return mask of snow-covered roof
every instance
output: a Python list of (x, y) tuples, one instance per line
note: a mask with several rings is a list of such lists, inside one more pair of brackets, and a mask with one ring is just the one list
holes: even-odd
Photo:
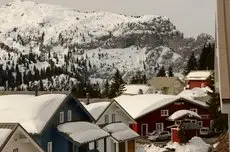
[(37, 96), (31, 95), (8, 95), (0, 96), (0, 122), (17, 122), (21, 124), (29, 133), (40, 133), (45, 126), (48, 121), (52, 116), (57, 109), (65, 99), (66, 95), (60, 94), (48, 94), (46, 95)]
[(186, 77), (187, 80), (205, 80), (210, 76), (212, 75), (212, 72), (207, 70), (205, 71), (191, 71)]
[(170, 116), (168, 118), (169, 120), (174, 121), (181, 118), (185, 116), (190, 116), (198, 118), (201, 118), (198, 114), (192, 111), (188, 110), (179, 110), (175, 112)]
[(89, 105), (84, 104), (85, 107), (94, 118), (96, 121), (99, 117), (107, 107), (110, 103), (111, 102), (99, 102), (97, 103), (93, 103), (87, 104)]
[(146, 94), (150, 87), (146, 85), (142, 84), (144, 85), (138, 84), (128, 84), (130, 85), (125, 85), (125, 92), (124, 90), (123, 94), (129, 94), (133, 95), (140, 94), (139, 91), (142, 90), (144, 95), (145, 94)]
[(7, 138), (10, 134), (12, 131), (11, 129), (4, 128), (0, 128), (0, 148), (4, 142), (5, 142)]
[(66, 134), (75, 141), (79, 143), (80, 144), (82, 144), (94, 141), (109, 136), (109, 133), (105, 131), (95, 124), (89, 123), (90, 122), (86, 122), (80, 121), (82, 122), (71, 122), (62, 124), (57, 126), (58, 131), (59, 131)]
[(195, 87), (195, 88), (182, 91), (179, 95), (178, 93), (178, 96), (185, 97), (189, 97), (193, 99), (200, 97), (204, 97), (208, 96), (208, 93), (212, 93), (213, 91), (207, 86), (208, 87), (199, 88)]
[(207, 106), (206, 103), (199, 101), (183, 97), (172, 95), (154, 94), (146, 94), (144, 95), (138, 95), (132, 96), (122, 95), (114, 99), (134, 118), (135, 119), (136, 119), (148, 113), (153, 111), (166, 105), (174, 102), (180, 99), (185, 100), (194, 104), (196, 104), (205, 107)]
[(139, 137), (139, 136), (136, 132), (129, 128), (126, 124), (122, 123), (114, 123), (110, 124), (104, 127), (103, 129), (108, 132), (112, 134), (110, 135), (118, 141), (122, 141), (135, 138)]

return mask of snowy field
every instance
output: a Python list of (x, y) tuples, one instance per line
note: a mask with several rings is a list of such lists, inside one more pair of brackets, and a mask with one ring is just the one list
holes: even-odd
[(159, 152), (174, 151), (175, 149), (175, 152), (208, 152), (210, 145), (205, 143), (201, 138), (197, 137), (193, 137), (187, 144), (183, 145), (177, 144), (179, 143), (174, 143), (170, 142), (164, 147), (158, 147), (152, 144), (153, 145), (148, 144), (144, 145), (140, 144), (137, 144), (136, 151), (137, 152)]

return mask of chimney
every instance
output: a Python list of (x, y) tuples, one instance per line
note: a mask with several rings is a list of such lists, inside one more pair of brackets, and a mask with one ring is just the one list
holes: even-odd
[(35, 85), (35, 96), (38, 96), (38, 87), (39, 86)]
[(86, 105), (90, 104), (90, 100), (89, 93), (86, 93), (86, 99), (87, 97)]

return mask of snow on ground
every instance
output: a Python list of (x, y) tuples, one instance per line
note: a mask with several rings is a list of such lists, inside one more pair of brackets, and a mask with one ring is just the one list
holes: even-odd
[(65, 123), (57, 126), (58, 130), (58, 131), (62, 132), (66, 134), (70, 137), (75, 141), (81, 144), (92, 141), (102, 138), (110, 136), (108, 135), (110, 134), (101, 129), (100, 128), (100, 127), (95, 124), (89, 123), (90, 122), (86, 122), (80, 121), (82, 122), (75, 122)]
[(12, 131), (11, 129), (7, 129), (1, 128), (0, 131), (0, 148), (5, 141), (9, 135)]
[(143, 145), (137, 144), (136, 148), (136, 152), (163, 152), (167, 150), (167, 148), (174, 149), (175, 149), (175, 152), (208, 152), (210, 145), (205, 143), (200, 137), (193, 137), (188, 143), (184, 145), (179, 145), (181, 144), (169, 142), (166, 147), (161, 148), (156, 146), (152, 144), (153, 145)]
[(90, 113), (94, 118), (96, 121), (102, 113), (110, 103), (111, 102), (98, 102), (96, 103), (91, 103), (87, 105), (85, 104), (83, 104), (85, 107)]
[(130, 127), (123, 123), (113, 123), (111, 124), (110, 124), (104, 127), (103, 129), (108, 132), (111, 133), (112, 136), (116, 139), (120, 141), (124, 141), (125, 140), (135, 138), (140, 136), (136, 133), (136, 132), (129, 128)]
[(168, 119), (173, 121), (178, 119), (186, 115), (195, 116), (193, 117), (201, 118), (198, 114), (192, 111), (188, 110), (181, 110), (174, 112), (171, 116), (170, 115)]
[(16, 122), (20, 123), (29, 133), (40, 133), (43, 128), (56, 110), (59, 106), (64, 100), (66, 96), (67, 95), (57, 94), (48, 94), (46, 95), (37, 96), (31, 95), (6, 95), (0, 96), (0, 122), (10, 122), (14, 123)]

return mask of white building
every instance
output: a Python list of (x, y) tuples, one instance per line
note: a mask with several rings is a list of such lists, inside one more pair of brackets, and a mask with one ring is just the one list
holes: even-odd
[(20, 124), (16, 123), (0, 123), (0, 151), (3, 152), (44, 152), (40, 147), (29, 135), (26, 131)]

